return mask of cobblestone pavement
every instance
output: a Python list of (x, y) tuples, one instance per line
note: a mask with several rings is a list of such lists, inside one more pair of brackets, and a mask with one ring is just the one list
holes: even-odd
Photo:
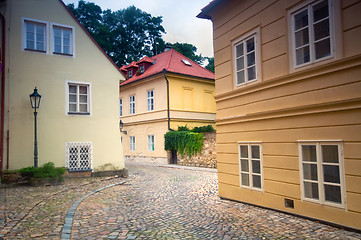
[[(128, 182), (105, 189), (88, 196), (80, 203), (75, 213), (71, 235), (71, 239), (218, 239), (361, 239), (361, 234), (347, 231), (289, 215), (244, 204), (218, 199), (217, 176), (216, 172), (188, 170), (184, 168), (170, 168), (132, 164), (127, 166), (131, 175)], [(1, 188), (0, 225), (0, 235), (6, 239), (60, 239), (67, 211), (76, 200), (100, 188), (123, 181), (125, 179), (113, 178), (88, 178), (67, 180), (66, 184), (61, 186)]]

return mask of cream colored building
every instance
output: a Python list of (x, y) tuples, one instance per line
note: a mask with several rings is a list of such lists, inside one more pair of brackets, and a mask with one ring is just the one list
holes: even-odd
[(0, 2), (1, 24), (1, 37), (2, 93), (1, 156), (3, 169), (17, 169), (33, 165), (34, 137), (34, 115), (30, 103), (29, 97), (35, 86), (42, 97), (37, 117), (38, 137), (39, 166), (47, 162), (54, 162), (56, 166), (66, 166), (71, 172), (88, 171), (119, 170), (124, 168), (124, 163), (119, 124), (118, 102), (119, 98), (118, 86), (120, 81), (125, 79), (122, 74), (90, 36), (71, 14), (61, 0), (5, 0)]
[[(168, 164), (167, 155), (167, 151), (164, 150), (164, 134), (170, 129), (168, 128), (177, 130), (178, 126), (187, 126), (191, 128), (197, 126), (214, 125), (215, 115), (214, 86), (214, 74), (181, 54), (173, 49), (171, 49), (162, 53), (152, 57), (146, 57), (121, 68), (128, 79), (120, 85), (120, 118), (124, 125), (124, 129), (127, 134), (122, 134), (124, 153), (126, 160)], [(168, 105), (168, 95), (169, 97), (169, 108)], [(169, 87), (167, 90), (167, 80)]]
[(211, 19), (213, 26), (216, 81), (217, 131), (217, 161), (219, 185), (219, 195), (223, 198), (249, 203), (338, 224), (361, 230), (361, 30), (361, 1), (319, 0), (315, 1), (285, 0), (263, 0), (259, 1), (247, 0), (213, 0), (197, 17)]

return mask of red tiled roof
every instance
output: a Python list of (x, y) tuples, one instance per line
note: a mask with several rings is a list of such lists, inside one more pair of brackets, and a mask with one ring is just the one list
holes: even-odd
[[(215, 78), (214, 73), (204, 68), (195, 62), (186, 57), (175, 50), (172, 49), (147, 59), (152, 59), (152, 65), (143, 73), (139, 75), (135, 75), (127, 80), (121, 83), (120, 86), (124, 86), (133, 82), (138, 81), (153, 75), (163, 72), (163, 68), (167, 70), (167, 72), (185, 75), (214, 80)], [(185, 63), (184, 62), (190, 63), (190, 66)], [(138, 63), (142, 61), (141, 59)]]

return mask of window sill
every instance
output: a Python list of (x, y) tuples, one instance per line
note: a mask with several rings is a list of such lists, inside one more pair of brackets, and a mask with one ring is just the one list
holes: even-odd
[(90, 113), (88, 112), (68, 112), (68, 115), (90, 115)]
[(32, 52), (45, 53), (46, 53), (46, 51), (33, 49), (25, 48), (24, 49), (25, 51)]
[(53, 52), (53, 54), (57, 55), (70, 56), (71, 56), (72, 58), (73, 54), (67, 54), (63, 53)]

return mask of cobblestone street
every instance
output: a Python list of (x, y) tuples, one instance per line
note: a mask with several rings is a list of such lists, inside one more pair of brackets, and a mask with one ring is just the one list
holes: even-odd
[(104, 178), (67, 180), (66, 184), (62, 186), (35, 188), (29, 187), (1, 188), (1, 210), (0, 235), (5, 239), (61, 239), (66, 215), (68, 210), (74, 202), (86, 194), (94, 193), (84, 198), (75, 211), (70, 239), (247, 239), (361, 239), (361, 234), (344, 230), (293, 216), (244, 204), (223, 200), (218, 197), (217, 180), (217, 174), (213, 171), (199, 171), (192, 168), (177, 167), (175, 168), (133, 164), (127, 164), (131, 176), (123, 185), (117, 185), (95, 192), (99, 188), (124, 181), (119, 178)]

